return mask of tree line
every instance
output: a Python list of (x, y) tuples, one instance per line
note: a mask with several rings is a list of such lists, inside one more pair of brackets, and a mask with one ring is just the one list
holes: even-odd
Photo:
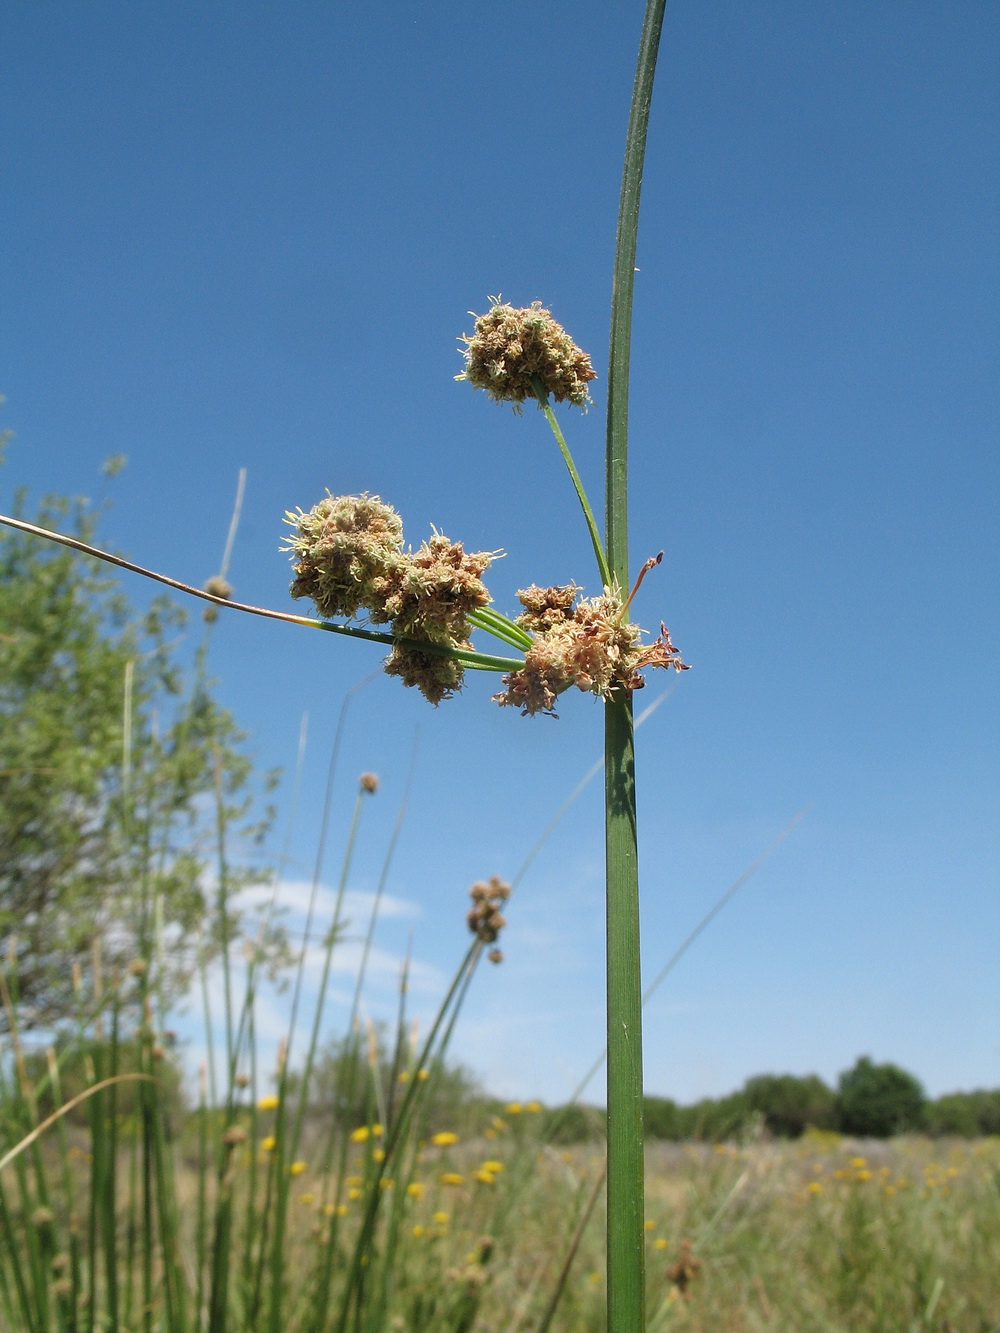
[[(817, 1075), (763, 1074), (748, 1078), (741, 1089), (719, 1098), (706, 1098), (685, 1106), (667, 1097), (648, 1096), (643, 1100), (647, 1139), (674, 1141), (698, 1140), (716, 1142), (739, 1138), (760, 1127), (775, 1138), (798, 1139), (809, 1127), (864, 1138), (885, 1138), (904, 1133), (924, 1133), (934, 1136), (976, 1137), (1000, 1134), (1000, 1089), (950, 1093), (933, 1099), (927, 1097), (917, 1077), (892, 1063), (876, 1063), (868, 1056), (861, 1056), (850, 1069), (841, 1074), (834, 1089)], [(549, 1111), (557, 1139), (567, 1142), (603, 1134), (603, 1111), (578, 1106)]]

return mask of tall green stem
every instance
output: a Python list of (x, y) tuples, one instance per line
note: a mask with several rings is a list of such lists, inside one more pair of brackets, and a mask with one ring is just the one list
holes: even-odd
[[(605, 738), (607, 917), (608, 1139), (607, 1279), (608, 1327), (613, 1333), (641, 1333), (645, 1326), (643, 1217), (644, 1195), (642, 1100), (641, 1001), (633, 718), (631, 699), (621, 695), (606, 703)], [(647, 0), (628, 127), (617, 232), (612, 301), (608, 388), (606, 475), (606, 529), (608, 561), (612, 576), (623, 590), (628, 588), (627, 464), (629, 361), (637, 229), (646, 134), (665, 0)]]

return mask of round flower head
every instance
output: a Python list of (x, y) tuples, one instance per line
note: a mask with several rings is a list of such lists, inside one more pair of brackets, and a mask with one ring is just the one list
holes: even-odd
[(393, 633), (402, 638), (427, 639), (447, 643), (465, 642), (469, 634), (468, 614), (489, 604), (491, 599), (481, 577), (493, 558), (492, 553), (482, 552), (465, 553), (462, 543), (452, 543), (444, 534), (436, 533), (416, 551), (405, 557), (396, 567), (394, 580), (384, 605), (385, 617), (392, 621)]
[(425, 652), (396, 643), (384, 666), (386, 674), (399, 677), (406, 687), (416, 686), (427, 700), (436, 705), (443, 699), (449, 698), (461, 688), (464, 676), (464, 669), (461, 663), (447, 656)]
[(334, 496), (329, 494), (309, 511), (288, 512), (286, 519), (296, 530), (284, 547), (296, 556), (291, 594), (294, 598), (310, 597), (324, 618), (353, 617), (362, 608), (370, 612), (374, 620), (385, 622), (384, 607), (387, 588), (402, 557), (402, 523), (397, 513), (376, 496)]
[(542, 712), (554, 716), (555, 699), (571, 686), (607, 699), (617, 690), (632, 691), (644, 685), (641, 669), (647, 666), (669, 666), (679, 671), (686, 668), (663, 625), (660, 637), (647, 646), (640, 643), (640, 629), (625, 618), (627, 607), (617, 595), (606, 590), (600, 597), (575, 600), (578, 589), (571, 585), (542, 589), (534, 586), (517, 594), (526, 609), (517, 622), (535, 636), (531, 647), (526, 651), (524, 667), (503, 677), (505, 690), (493, 697), (499, 705), (518, 707), (526, 716)]
[(469, 381), (475, 388), (483, 388), (495, 401), (509, 401), (517, 407), (527, 398), (538, 398), (536, 380), (547, 395), (559, 402), (566, 400), (583, 408), (590, 402), (586, 384), (596, 378), (589, 356), (576, 345), (567, 333), (537, 301), (527, 308), (515, 308), (492, 297), (493, 305), (487, 314), (476, 317), (473, 337), (464, 336), (466, 368), (456, 379)]

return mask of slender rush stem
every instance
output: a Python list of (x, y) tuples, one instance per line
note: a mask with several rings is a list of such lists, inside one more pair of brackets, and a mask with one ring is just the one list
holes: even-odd
[[(643, 1212), (644, 1188), (642, 1100), (641, 1000), (633, 717), (631, 698), (622, 694), (606, 703), (605, 738), (607, 919), (608, 1132), (607, 1327), (615, 1333), (641, 1333), (645, 1326)], [(627, 468), (628, 389), (632, 303), (639, 207), (646, 134), (665, 0), (648, 0), (642, 31), (627, 134), (615, 254), (608, 384), (606, 475), (606, 524), (608, 563), (619, 588), (628, 589)]]
[(612, 584), (612, 572), (591, 507), (576, 466), (541, 381), (537, 376), (532, 376), (532, 385), (535, 396), (553, 432), (572, 481), (588, 527), (603, 586), (611, 588)]

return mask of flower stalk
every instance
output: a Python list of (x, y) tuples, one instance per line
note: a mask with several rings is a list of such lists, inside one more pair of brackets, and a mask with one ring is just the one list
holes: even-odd
[(591, 539), (603, 587), (610, 589), (613, 585), (613, 577), (592, 509), (570, 451), (544, 388), (537, 376), (532, 376), (532, 382), (536, 397), (555, 437), (582, 509)]

